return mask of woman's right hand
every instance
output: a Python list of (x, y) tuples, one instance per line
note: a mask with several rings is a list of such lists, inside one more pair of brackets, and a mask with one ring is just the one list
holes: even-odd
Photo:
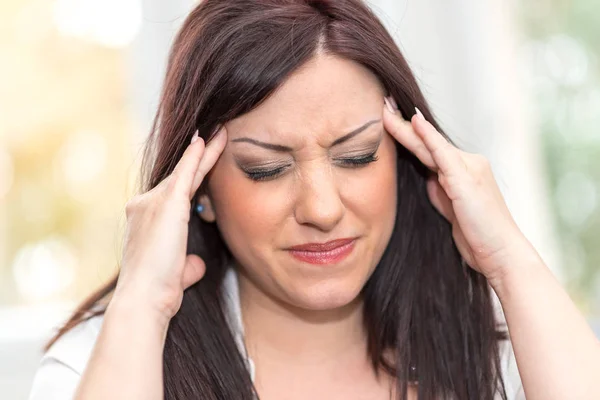
[(223, 125), (206, 147), (203, 140), (196, 133), (172, 173), (151, 190), (132, 198), (126, 205), (126, 216), (127, 222), (121, 267), (116, 288), (111, 302), (125, 299), (139, 305), (150, 306), (150, 312), (157, 312), (160, 318), (169, 321), (180, 308), (184, 290), (201, 279), (205, 272), (205, 263), (199, 256), (192, 254), (186, 256), (191, 201), (204, 178), (217, 161), (225, 146), (227, 139), (226, 129)]

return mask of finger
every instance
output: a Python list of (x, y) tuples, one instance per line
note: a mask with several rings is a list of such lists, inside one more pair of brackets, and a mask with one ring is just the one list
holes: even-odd
[(454, 146), (430, 123), (426, 120), (417, 108), (417, 113), (412, 117), (411, 122), (414, 130), (421, 139), (429, 151), (435, 163), (441, 172), (447, 176), (452, 175), (459, 172), (461, 167), (464, 172), (466, 167), (460, 155), (460, 151)]
[(427, 179), (427, 191), (431, 202), (438, 212), (451, 223), (455, 223), (455, 215), (452, 203), (450, 199), (440, 184), (437, 175), (433, 175)]
[(190, 286), (197, 282), (204, 276), (206, 269), (205, 263), (200, 256), (193, 254), (188, 254), (186, 258), (182, 280), (182, 283), (184, 290)]
[(197, 136), (199, 132), (196, 132), (191, 142), (186, 149), (172, 172), (170, 179), (174, 179), (174, 190), (182, 193), (186, 195), (191, 199), (193, 194), (192, 187), (192, 183), (201, 160), (205, 151), (205, 147), (204, 140)]
[(192, 185), (192, 194), (197, 191), (206, 175), (213, 167), (217, 161), (225, 147), (227, 140), (227, 133), (226, 129), (223, 125), (214, 135), (206, 147), (204, 154), (196, 170)]
[(386, 104), (384, 107), (384, 116), (383, 121), (386, 129), (397, 141), (411, 152), (425, 165), (433, 171), (437, 171), (437, 166), (434, 161), (429, 150), (428, 150), (423, 141), (415, 132), (410, 122), (404, 120), (398, 110), (391, 111)]

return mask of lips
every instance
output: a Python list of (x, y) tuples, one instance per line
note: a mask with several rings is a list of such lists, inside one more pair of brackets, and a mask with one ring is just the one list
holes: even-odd
[(289, 248), (289, 250), (301, 251), (318, 252), (326, 252), (345, 245), (353, 241), (355, 238), (345, 238), (339, 239), (334, 240), (324, 243), (310, 243), (294, 246)]
[(344, 239), (339, 239), (324, 243), (309, 243), (292, 247), (288, 249), (293, 257), (301, 261), (313, 264), (334, 264), (340, 262), (351, 253), (355, 246), (356, 240), (353, 238), (346, 238)]

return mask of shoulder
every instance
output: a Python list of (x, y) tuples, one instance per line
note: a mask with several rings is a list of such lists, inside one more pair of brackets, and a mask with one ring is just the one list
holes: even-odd
[(81, 374), (86, 365), (99, 333), (104, 316), (100, 315), (91, 318), (80, 323), (67, 332), (57, 340), (42, 358), (42, 362), (46, 360), (56, 360), (68, 366), (76, 372)]
[(43, 356), (35, 374), (30, 394), (30, 400), (44, 399), (49, 400), (56, 400), (71, 399), (73, 395), (93, 349), (101, 327), (103, 319), (102, 314), (81, 322), (63, 335), (53, 344)]

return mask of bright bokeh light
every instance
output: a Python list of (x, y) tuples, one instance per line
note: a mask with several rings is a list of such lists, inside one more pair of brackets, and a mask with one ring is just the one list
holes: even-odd
[(131, 43), (140, 29), (142, 16), (142, 9), (141, 0), (57, 0), (54, 9), (54, 21), (57, 28), (62, 34), (94, 42), (107, 47), (116, 48), (125, 47)]
[(570, 225), (574, 227), (582, 226), (594, 212), (597, 205), (597, 197), (596, 188), (593, 182), (588, 175), (575, 171), (569, 171), (559, 179), (556, 196), (559, 207), (559, 212), (563, 220)]
[(80, 131), (80, 132), (70, 135), (57, 154), (55, 160), (55, 181), (61, 181), (65, 186), (65, 188), (71, 196), (82, 201), (88, 192), (88, 188), (85, 184), (90, 183), (102, 173), (106, 167), (108, 150), (106, 140), (102, 135), (92, 131)]
[(544, 53), (544, 59), (548, 74), (552, 78), (559, 84), (566, 86), (579, 86), (587, 82), (589, 61), (587, 52), (578, 41), (565, 34), (557, 34), (549, 39), (545, 44)]
[(59, 294), (70, 286), (74, 280), (77, 261), (73, 247), (65, 238), (55, 235), (39, 242), (24, 245), (17, 253), (12, 264), (13, 274), (18, 292), (28, 301), (35, 302)]

